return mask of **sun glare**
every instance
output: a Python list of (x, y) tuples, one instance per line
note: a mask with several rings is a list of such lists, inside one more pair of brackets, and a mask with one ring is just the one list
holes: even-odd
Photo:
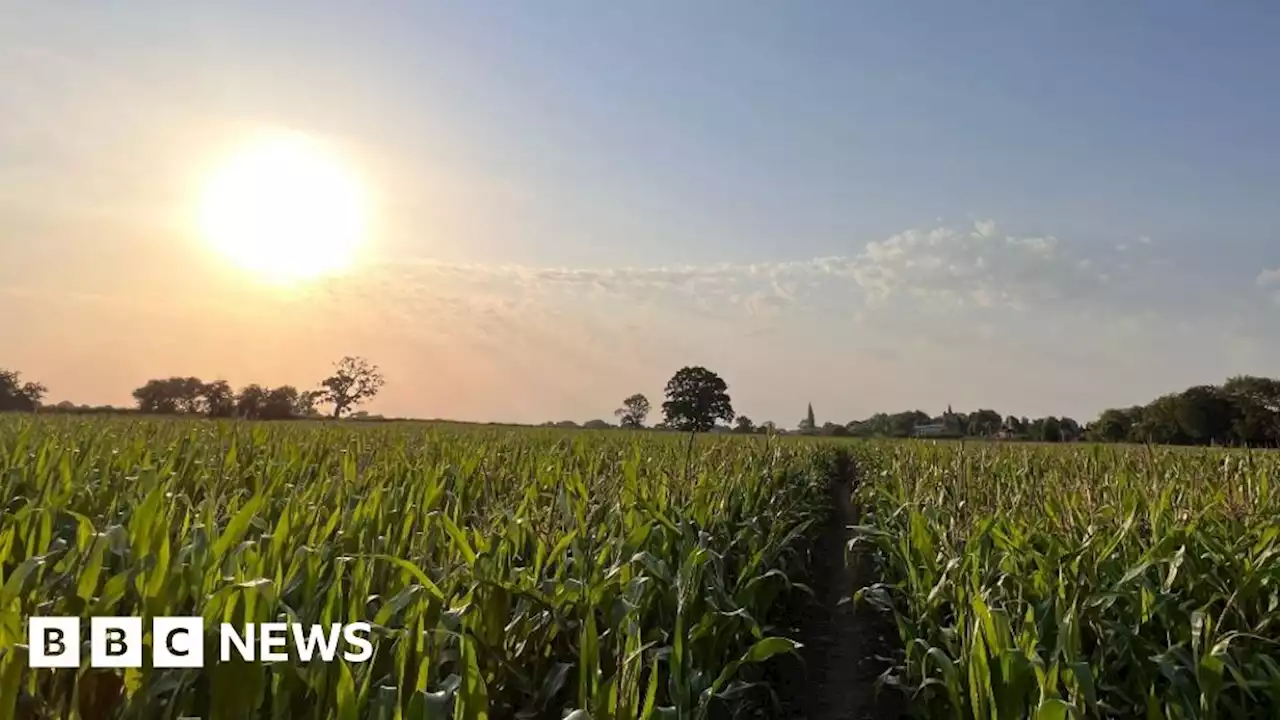
[(206, 240), (237, 265), (273, 281), (286, 282), (309, 279), (341, 271), (350, 265), (366, 233), (366, 209), (362, 190), (347, 171), (323, 152), (319, 145), (304, 135), (283, 135), (246, 147), (231, 157), (208, 180), (201, 202), (199, 223)]

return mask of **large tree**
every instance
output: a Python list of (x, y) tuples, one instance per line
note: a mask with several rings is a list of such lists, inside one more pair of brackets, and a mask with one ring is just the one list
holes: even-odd
[(999, 412), (989, 409), (980, 409), (969, 414), (966, 425), (969, 433), (973, 435), (988, 437), (993, 436), (1000, 431), (1003, 419)]
[(649, 400), (642, 394), (637, 393), (625, 399), (622, 407), (616, 410), (614, 414), (620, 419), (620, 426), (628, 428), (638, 428), (643, 427), (646, 418), (651, 408)]
[(235, 414), (235, 395), (229, 383), (224, 380), (218, 380), (204, 384), (201, 389), (205, 413), (211, 417), (229, 417)]
[(1103, 412), (1091, 428), (1092, 439), (1104, 442), (1123, 442), (1128, 439), (1135, 422), (1135, 414), (1122, 409), (1109, 409)]
[(1230, 395), (1221, 388), (1213, 386), (1196, 386), (1188, 389), (1180, 395), (1176, 410), (1176, 416), (1182, 432), (1191, 442), (1199, 444), (1221, 444), (1230, 442), (1232, 430), (1236, 426), (1237, 412)]
[(45, 386), (36, 382), (21, 382), (21, 372), (0, 369), (0, 411), (22, 411), (31, 412), (36, 410), (47, 391)]
[(319, 399), (333, 405), (333, 418), (340, 418), (344, 412), (374, 397), (384, 384), (384, 379), (377, 366), (371, 364), (363, 358), (348, 356), (335, 363), (335, 373), (321, 382)]
[(725, 381), (712, 371), (700, 366), (688, 366), (678, 371), (667, 384), (665, 391), (667, 401), (662, 404), (666, 424), (680, 431), (705, 432), (715, 427), (717, 420), (722, 420), (727, 423), (733, 420), (734, 414)]
[(1249, 376), (1236, 376), (1228, 379), (1222, 388), (1237, 409), (1233, 431), (1234, 438), (1237, 442), (1251, 446), (1280, 444), (1280, 381), (1268, 378)]
[(241, 389), (235, 399), (235, 414), (240, 417), (251, 420), (260, 419), (262, 415), (262, 409), (268, 393), (267, 389), (257, 384), (251, 384)]
[(132, 394), (140, 410), (145, 413), (169, 414), (186, 413), (205, 413), (207, 408), (205, 384), (195, 377), (175, 377), (163, 379), (152, 379), (142, 386), (134, 390)]

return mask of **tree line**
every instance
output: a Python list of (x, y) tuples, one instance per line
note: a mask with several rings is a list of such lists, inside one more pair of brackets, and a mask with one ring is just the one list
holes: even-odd
[[(315, 390), (301, 390), (289, 384), (273, 388), (251, 383), (235, 391), (226, 380), (203, 381), (197, 377), (152, 378), (132, 392), (137, 411), (146, 414), (175, 415), (193, 415), (217, 418), (239, 418), (255, 420), (278, 420), (322, 416), (316, 405), (330, 405), (330, 417), (340, 418), (376, 395), (385, 383), (378, 367), (359, 357), (348, 356), (335, 363), (333, 373), (321, 381)], [(46, 409), (41, 403), (48, 388), (38, 383), (22, 381), (18, 371), (0, 370), (0, 410), (32, 411), (43, 409), (82, 412), (119, 412), (119, 408), (78, 406), (66, 401)]]
[[(1017, 439), (1050, 442), (1092, 441), (1190, 445), (1280, 446), (1280, 380), (1255, 376), (1234, 376), (1221, 385), (1202, 385), (1159, 397), (1145, 405), (1104, 410), (1094, 422), (1083, 426), (1073, 418), (1052, 416), (1033, 419), (981, 409), (966, 413), (950, 410), (934, 417), (920, 410), (876, 414), (863, 420), (818, 425), (811, 403), (796, 432), (805, 435), (872, 437), (904, 437), (919, 436)], [(359, 357), (345, 357), (334, 364), (334, 371), (313, 390), (301, 390), (289, 385), (271, 388), (251, 383), (235, 392), (225, 380), (206, 382), (192, 376), (151, 379), (132, 393), (139, 412), (158, 414), (180, 414), (267, 420), (321, 416), (317, 405), (330, 405), (330, 416), (339, 419), (378, 394), (385, 382), (378, 367)], [(736, 415), (724, 379), (702, 366), (687, 366), (676, 372), (665, 386), (662, 418), (653, 428), (690, 432), (785, 433), (769, 420), (758, 424), (745, 415)], [(39, 409), (47, 388), (38, 382), (23, 381), (20, 372), (0, 369), (0, 410), (33, 411)], [(625, 398), (615, 413), (620, 428), (644, 428), (653, 406), (645, 395), (637, 393)], [(605, 420), (592, 420), (581, 426), (569, 421), (544, 424), (557, 427), (616, 428)], [(74, 408), (79, 411), (112, 411), (116, 408)]]
[[(991, 408), (957, 413), (950, 409), (936, 417), (919, 410), (876, 414), (864, 420), (817, 425), (811, 403), (796, 432), (805, 435), (869, 437), (911, 437), (916, 436), (988, 438), (1050, 442), (1121, 442), (1175, 445), (1225, 445), (1259, 447), (1280, 447), (1280, 379), (1243, 375), (1231, 377), (1221, 385), (1202, 385), (1160, 397), (1145, 405), (1105, 410), (1094, 422), (1084, 425), (1069, 416), (1028, 417), (1003, 414)], [(704, 368), (684, 368), (667, 384), (664, 420), (653, 427), (703, 431), (714, 429), (738, 433), (768, 433), (781, 432), (771, 420), (757, 425), (746, 415), (735, 416), (722, 379)], [(627, 398), (615, 413), (622, 427), (642, 428), (651, 405), (644, 395), (638, 393)], [(609, 424), (596, 420), (586, 426), (604, 427)]]

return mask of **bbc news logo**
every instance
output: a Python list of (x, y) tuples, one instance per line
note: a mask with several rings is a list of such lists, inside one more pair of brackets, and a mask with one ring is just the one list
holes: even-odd
[[(225, 623), (218, 625), (218, 662), (226, 663), (238, 659), (251, 662), (287, 662), (291, 660), (288, 650), (291, 646), (297, 660), (304, 663), (313, 661), (332, 662), (339, 658), (352, 663), (366, 662), (372, 658), (373, 646), (369, 639), (372, 629), (369, 623), (318, 625), (275, 622), (256, 624), (250, 623), (240, 627)], [(206, 650), (204, 620), (198, 617), (154, 617), (151, 624), (151, 668), (204, 668)], [(137, 668), (143, 666), (144, 625), (141, 617), (92, 617), (90, 621), (89, 646), (91, 668)], [(81, 664), (82, 643), (80, 637), (82, 620), (77, 617), (31, 617), (28, 628), (29, 666), (33, 668), (78, 668)]]

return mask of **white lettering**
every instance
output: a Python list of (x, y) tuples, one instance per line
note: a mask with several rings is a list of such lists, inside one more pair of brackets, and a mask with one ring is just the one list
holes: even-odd
[(310, 662), (318, 646), (320, 660), (327, 662), (333, 662), (342, 631), (340, 624), (330, 624), (327, 636), (322, 625), (311, 625), (308, 633), (304, 636), (304, 625), (294, 624), (292, 628), (295, 645), (300, 662)]
[(260, 659), (264, 662), (283, 662), (289, 659), (287, 653), (275, 650), (275, 648), (282, 648), (288, 645), (288, 624), (275, 622), (277, 623), (263, 623), (260, 627)]
[(234, 645), (239, 652), (241, 659), (251, 662), (255, 661), (254, 624), (250, 623), (246, 625), (243, 639), (231, 624), (223, 623), (220, 627), (220, 662), (230, 662), (232, 657), (230, 648)]
[(372, 626), (364, 621), (347, 625), (344, 629), (343, 635), (348, 645), (361, 648), (361, 652), (346, 652), (343, 656), (346, 661), (359, 663), (368, 661), (373, 656), (373, 647), (370, 640), (357, 634), (362, 633), (368, 636), (372, 631)]

